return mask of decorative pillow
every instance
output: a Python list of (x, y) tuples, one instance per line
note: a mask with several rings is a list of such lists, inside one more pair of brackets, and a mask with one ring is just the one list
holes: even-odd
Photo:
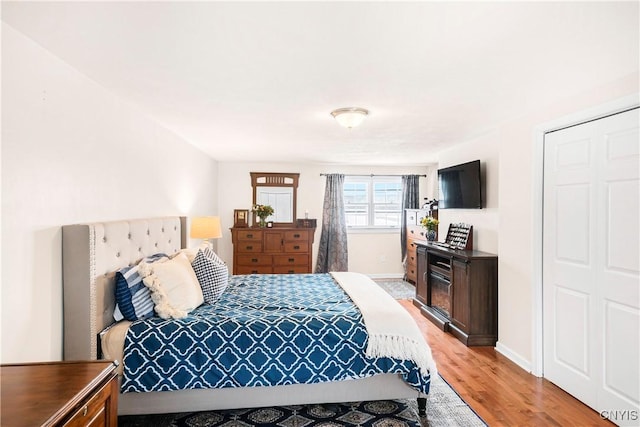
[(214, 304), (220, 297), (228, 285), (228, 269), (225, 264), (214, 261), (214, 259), (206, 255), (206, 250), (199, 250), (192, 264), (194, 270), (202, 291), (205, 303)]
[(159, 317), (165, 319), (186, 317), (188, 313), (195, 309), (203, 303), (203, 294), (194, 271), (185, 253), (181, 253), (172, 259), (151, 264), (147, 263), (141, 263), (139, 268), (140, 274), (143, 278), (143, 282), (151, 291), (151, 296), (155, 304), (155, 310)]
[(209, 244), (205, 243), (200, 246), (199, 250), (202, 251), (204, 256), (216, 263), (226, 265), (226, 263), (217, 255)]
[[(138, 264), (120, 269), (116, 274), (116, 307), (114, 311), (114, 319), (117, 321), (124, 319), (131, 321), (142, 319), (154, 316), (154, 306), (149, 289), (144, 285), (138, 271), (139, 263)], [(165, 254), (160, 253), (145, 258), (139, 262), (152, 263), (166, 257)]]
[(180, 250), (170, 257), (174, 258), (180, 254), (183, 253), (187, 256), (189, 262), (192, 263), (199, 249), (197, 248), (185, 248)]

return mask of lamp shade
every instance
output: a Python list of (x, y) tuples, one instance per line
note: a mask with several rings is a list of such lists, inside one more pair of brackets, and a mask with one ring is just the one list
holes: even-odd
[(222, 237), (220, 219), (218, 216), (210, 216), (206, 217), (194, 217), (191, 224), (190, 235), (191, 238), (205, 239), (209, 239), (218, 238)]

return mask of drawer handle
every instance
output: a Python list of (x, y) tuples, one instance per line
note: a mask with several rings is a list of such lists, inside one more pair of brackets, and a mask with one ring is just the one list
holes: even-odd
[(253, 234), (247, 234), (247, 236), (246, 234), (247, 238), (253, 238)]
[(294, 234), (294, 238), (299, 238), (302, 236), (299, 234)]
[(83, 411), (82, 415), (84, 418), (87, 414), (88, 410), (88, 405), (86, 405), (83, 407)]
[(252, 257), (251, 262), (256, 263), (259, 261), (257, 260), (259, 259), (253, 258)]
[(252, 274), (256, 274), (259, 272), (256, 270), (252, 270), (251, 274), (252, 272)]
[(252, 250), (253, 248), (253, 246), (246, 246), (247, 251), (248, 250)]
[(295, 271), (293, 270), (289, 270), (288, 273), (291, 274), (295, 273)]
[(301, 247), (297, 245), (292, 248), (295, 250), (299, 250), (300, 248)]
[(288, 262), (292, 262), (291, 263), (295, 262), (295, 258), (290, 258), (289, 257)]

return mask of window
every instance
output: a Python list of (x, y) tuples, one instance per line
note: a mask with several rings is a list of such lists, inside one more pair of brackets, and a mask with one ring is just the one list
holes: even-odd
[(399, 228), (401, 224), (402, 202), (402, 188), (401, 177), (377, 176), (350, 176), (346, 175), (344, 185), (344, 198), (347, 227), (352, 229), (361, 228)]

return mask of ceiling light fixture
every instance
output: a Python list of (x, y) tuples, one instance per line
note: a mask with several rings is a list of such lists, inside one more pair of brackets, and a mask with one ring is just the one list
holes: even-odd
[(330, 113), (336, 120), (340, 125), (346, 128), (352, 128), (357, 126), (361, 124), (369, 113), (369, 111), (363, 108), (355, 107), (349, 107), (345, 108), (340, 108), (335, 110)]

